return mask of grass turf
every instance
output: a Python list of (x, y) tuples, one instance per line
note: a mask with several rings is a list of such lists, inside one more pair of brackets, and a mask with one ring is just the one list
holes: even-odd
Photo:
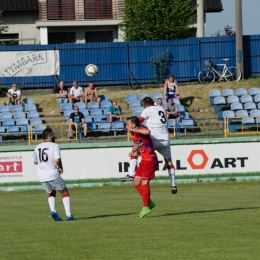
[[(46, 194), (42, 191), (1, 192), (0, 208), (1, 231), (0, 259), (141, 259), (254, 259), (258, 259), (260, 251), (259, 246), (260, 232), (259, 181), (248, 181), (244, 182), (223, 182), (178, 184), (179, 191), (177, 195), (171, 195), (169, 185), (151, 185), (152, 197), (156, 204), (151, 214), (142, 219), (136, 219), (142, 207), (141, 199), (133, 187), (129, 186), (118, 187), (110, 186), (87, 188), (76, 188), (70, 189), (72, 201), (72, 212), (78, 221), (66, 222), (54, 222), (49, 216), (49, 211)], [(57, 199), (57, 211), (64, 218), (65, 214), (59, 193)]]

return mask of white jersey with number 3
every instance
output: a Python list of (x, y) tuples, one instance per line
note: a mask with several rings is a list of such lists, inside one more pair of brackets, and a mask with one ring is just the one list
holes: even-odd
[(37, 145), (34, 151), (33, 156), (33, 161), (38, 163), (38, 177), (40, 182), (45, 182), (54, 180), (60, 177), (60, 173), (57, 168), (55, 161), (55, 159), (61, 158), (59, 145), (51, 142), (44, 142), (38, 145)]
[(148, 121), (146, 121), (147, 128), (151, 131), (150, 135), (152, 139), (163, 140), (169, 140), (169, 136), (167, 120), (167, 116), (165, 111), (162, 107), (158, 106), (151, 106), (144, 109), (140, 117)]

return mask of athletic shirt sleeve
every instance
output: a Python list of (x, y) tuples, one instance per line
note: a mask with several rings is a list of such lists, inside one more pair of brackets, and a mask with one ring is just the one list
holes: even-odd
[(70, 95), (73, 95), (73, 91), (74, 87), (73, 86), (70, 90)]
[(34, 150), (32, 158), (33, 160), (33, 162), (38, 162), (38, 158), (37, 155), (36, 150)]
[(141, 115), (139, 116), (144, 119), (143, 121), (148, 119), (149, 117), (148, 108), (144, 109)]
[(61, 157), (60, 148), (58, 144), (54, 144), (54, 159), (62, 158)]

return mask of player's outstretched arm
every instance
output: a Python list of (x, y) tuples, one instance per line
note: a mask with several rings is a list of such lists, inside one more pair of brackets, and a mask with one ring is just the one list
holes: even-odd
[(63, 172), (63, 168), (61, 158), (57, 158), (56, 160), (55, 158), (55, 162), (57, 166), (60, 173), (61, 175)]
[(142, 127), (143, 128), (135, 129), (128, 128), (127, 127), (128, 131), (138, 133), (145, 135), (150, 135), (151, 132), (150, 131), (148, 128)]

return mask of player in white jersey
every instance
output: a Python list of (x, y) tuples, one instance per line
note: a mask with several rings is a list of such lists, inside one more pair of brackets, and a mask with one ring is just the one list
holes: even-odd
[(46, 128), (43, 132), (43, 136), (44, 142), (36, 146), (33, 154), (33, 158), (34, 164), (38, 165), (38, 177), (39, 181), (42, 185), (49, 196), (48, 201), (50, 207), (51, 213), (51, 217), (56, 221), (62, 221), (62, 218), (57, 214), (56, 209), (56, 189), (61, 193), (63, 198), (63, 202), (66, 214), (66, 221), (75, 220), (75, 219), (71, 213), (70, 208), (70, 196), (67, 188), (64, 181), (59, 174), (63, 174), (63, 169), (61, 157), (59, 145), (55, 143), (55, 137), (53, 132), (51, 128)]
[[(146, 121), (147, 128), (151, 131), (150, 136), (153, 142), (154, 150), (157, 150), (164, 158), (165, 162), (167, 165), (169, 175), (171, 179), (171, 190), (172, 194), (177, 194), (177, 189), (175, 181), (175, 171), (174, 166), (172, 162), (171, 155), (169, 134), (167, 120), (166, 112), (163, 108), (159, 106), (155, 106), (153, 101), (150, 97), (146, 97), (142, 100), (142, 104), (145, 109), (144, 110), (139, 118), (140, 122)], [(130, 169), (129, 174), (122, 178), (121, 181), (125, 181), (132, 180), (135, 170), (137, 163), (137, 154), (134, 159), (131, 156), (130, 165)]]

